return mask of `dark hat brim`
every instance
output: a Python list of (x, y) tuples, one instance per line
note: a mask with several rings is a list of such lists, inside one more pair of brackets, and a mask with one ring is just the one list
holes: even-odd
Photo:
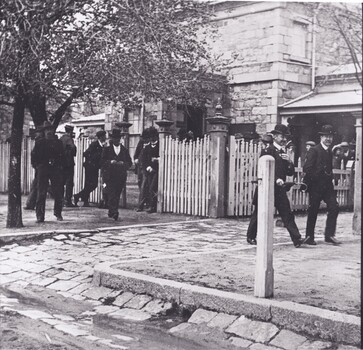
[(270, 133), (276, 135), (274, 134), (279, 134), (289, 136), (291, 136), (291, 133), (287, 132), (280, 131), (276, 130), (273, 130), (268, 133)]

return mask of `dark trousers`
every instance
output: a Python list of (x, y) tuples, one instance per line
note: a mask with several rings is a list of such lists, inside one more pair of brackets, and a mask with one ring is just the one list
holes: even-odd
[(149, 197), (149, 189), (148, 185), (149, 185), (146, 171), (139, 169), (138, 172), (138, 179), (139, 193), (139, 197), (138, 208), (141, 209), (144, 207), (148, 206), (149, 202), (150, 202)]
[[(286, 189), (275, 187), (275, 206), (284, 224), (290, 235), (292, 241), (295, 242), (302, 238), (301, 237), (299, 230), (295, 222), (294, 215), (291, 210), (290, 203), (286, 193)], [(247, 238), (256, 239), (257, 233), (257, 202), (255, 208), (251, 217), (249, 225), (247, 232)], [(255, 198), (257, 198), (257, 194), (255, 194)], [(273, 228), (270, 229), (273, 230)]]
[(147, 184), (149, 192), (150, 208), (154, 210), (158, 209), (157, 208), (158, 184), (158, 172), (152, 171), (154, 172), (148, 173), (147, 174)]
[(88, 203), (89, 199), (90, 193), (96, 189), (98, 185), (99, 172), (98, 168), (89, 166), (85, 166), (85, 180), (84, 187), (78, 194), (78, 195), (84, 203)]
[(327, 209), (328, 213), (326, 222), (325, 233), (325, 237), (332, 237), (335, 235), (336, 227), (336, 223), (339, 212), (339, 206), (336, 199), (336, 194), (332, 185), (329, 184), (329, 187), (324, 189), (324, 187), (316, 188), (313, 187), (309, 192), (309, 202), (307, 223), (306, 230), (306, 235), (314, 239), (316, 221), (321, 201), (323, 200), (327, 205)]
[(108, 214), (110, 217), (116, 214), (118, 214), (118, 210), (120, 198), (121, 193), (126, 184), (126, 181), (122, 181), (118, 182), (113, 181), (111, 182), (107, 182), (106, 185), (106, 190), (108, 201)]
[(37, 168), (37, 188), (36, 211), (36, 216), (38, 220), (44, 220), (45, 214), (45, 204), (49, 181), (50, 180), (51, 185), (54, 198), (54, 216), (60, 216), (62, 212), (62, 199), (63, 195), (62, 186), (63, 182), (61, 169), (58, 167), (54, 167), (46, 165), (39, 165)]
[(65, 195), (64, 197), (67, 204), (73, 203), (72, 202), (73, 191), (74, 183), (74, 166), (68, 166), (64, 168), (63, 169), (63, 188), (65, 185)]
[(37, 196), (37, 170), (35, 173), (35, 176), (32, 182), (29, 194), (28, 195), (26, 202), (26, 208), (31, 209), (35, 209)]

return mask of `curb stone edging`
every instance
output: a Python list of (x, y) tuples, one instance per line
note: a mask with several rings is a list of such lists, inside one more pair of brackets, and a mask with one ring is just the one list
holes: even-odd
[(103, 227), (94, 229), (65, 229), (42, 231), (33, 231), (14, 233), (8, 233), (0, 234), (0, 244), (5, 244), (13, 242), (16, 242), (32, 238), (41, 239), (52, 237), (59, 234), (74, 234), (89, 233), (91, 234), (104, 232), (118, 230), (122, 230), (132, 228), (150, 227), (159, 226), (163, 226), (173, 224), (189, 224), (194, 222), (207, 221), (213, 220), (214, 219), (205, 219), (194, 220), (176, 221), (164, 222), (156, 223), (148, 223), (132, 225)]
[(145, 293), (157, 298), (185, 305), (239, 316), (243, 315), (250, 318), (270, 322), (281, 327), (330, 341), (358, 346), (361, 340), (360, 335), (361, 329), (359, 317), (332, 311), (288, 301), (280, 301), (268, 299), (262, 299), (230, 292), (188, 284), (112, 268), (115, 263), (103, 263), (95, 266), (94, 271), (93, 284), (97, 286), (103, 286), (139, 294)]

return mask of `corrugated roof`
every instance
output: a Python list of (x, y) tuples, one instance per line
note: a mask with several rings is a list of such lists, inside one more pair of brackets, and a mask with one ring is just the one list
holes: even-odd
[(307, 97), (294, 102), (286, 103), (280, 107), (280, 114), (282, 115), (292, 113), (298, 114), (309, 113), (321, 113), (358, 111), (362, 109), (362, 90), (353, 90), (349, 91), (320, 93), (307, 96)]

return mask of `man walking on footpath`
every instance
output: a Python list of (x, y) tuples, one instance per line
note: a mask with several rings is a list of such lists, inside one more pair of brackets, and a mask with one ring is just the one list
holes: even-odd
[[(35, 170), (35, 175), (33, 180), (31, 186), (29, 194), (27, 198), (26, 205), (24, 208), (26, 210), (34, 210), (36, 206), (37, 192), (37, 171)], [(34, 135), (34, 139), (35, 143), (44, 138), (44, 134), (43, 127), (39, 126), (35, 129)], [(36, 168), (33, 163), (32, 165), (35, 168)], [(34, 150), (33, 148), (32, 153)]]
[(79, 193), (74, 195), (74, 203), (77, 207), (78, 200), (82, 200), (84, 207), (89, 207), (89, 199), (90, 193), (96, 189), (98, 185), (99, 174), (99, 170), (101, 166), (101, 157), (103, 149), (105, 144), (106, 138), (106, 132), (103, 130), (101, 130), (96, 133), (97, 140), (93, 141), (87, 149), (83, 154), (85, 158), (84, 166), (85, 170), (85, 177), (84, 188)]
[(120, 144), (121, 134), (121, 129), (113, 129), (110, 135), (111, 141), (109, 146), (104, 148), (101, 158), (101, 164), (104, 184), (108, 199), (108, 216), (116, 221), (119, 216), (118, 208), (121, 192), (126, 185), (127, 171), (132, 166), (132, 161), (128, 151), (124, 146)]
[(155, 213), (157, 209), (158, 183), (159, 159), (159, 137), (158, 132), (155, 127), (150, 127), (149, 130), (150, 144), (146, 146), (143, 152), (142, 159), (142, 166), (146, 174), (147, 180), (147, 184), (149, 192), (150, 207), (145, 211), (148, 213)]
[(65, 165), (63, 171), (63, 192), (65, 187), (65, 207), (76, 207), (72, 202), (73, 191), (74, 183), (74, 168), (75, 164), (74, 159), (77, 150), (73, 140), (73, 126), (69, 125), (66, 125), (65, 128), (66, 133), (60, 138), (61, 142), (62, 142), (65, 156)]
[[(295, 222), (294, 215), (291, 210), (289, 200), (287, 196), (285, 184), (286, 176), (290, 176), (294, 175), (294, 164), (290, 161), (288, 156), (283, 148), (287, 141), (287, 137), (289, 134), (287, 126), (279, 124), (270, 132), (273, 136), (273, 145), (262, 151), (261, 156), (266, 155), (271, 155), (275, 160), (275, 171), (274, 188), (275, 206), (282, 220), (290, 235), (292, 241), (295, 247), (298, 248), (306, 242), (301, 237), (299, 230)], [(247, 242), (253, 245), (257, 244), (256, 238), (257, 234), (257, 191), (256, 191), (254, 200), (255, 208), (251, 218), (247, 232)]]
[(149, 199), (147, 175), (146, 171), (142, 165), (143, 153), (145, 149), (150, 143), (149, 129), (145, 129), (142, 133), (140, 140), (136, 148), (134, 156), (135, 167), (135, 171), (138, 177), (139, 197), (138, 206), (136, 209), (137, 212), (141, 212), (147, 207), (149, 203)]
[(63, 182), (62, 177), (62, 172), (65, 162), (65, 158), (62, 143), (54, 134), (54, 128), (47, 120), (43, 125), (45, 137), (36, 142), (33, 150), (31, 154), (31, 164), (35, 167), (37, 174), (37, 188), (36, 213), (37, 223), (42, 223), (45, 219), (45, 208), (46, 196), (48, 188), (49, 179), (50, 180), (54, 197), (54, 214), (59, 222), (63, 220), (62, 213), (62, 198), (63, 194), (62, 187)]
[(315, 236), (315, 227), (319, 208), (322, 200), (326, 203), (328, 212), (325, 230), (325, 242), (331, 243), (336, 245), (342, 243), (335, 238), (336, 224), (339, 209), (333, 184), (332, 162), (333, 156), (331, 148), (334, 132), (332, 125), (324, 125), (319, 133), (320, 137), (320, 143), (309, 150), (303, 169), (305, 174), (304, 181), (308, 185), (309, 201), (308, 216), (306, 230), (307, 244), (312, 245), (316, 245)]

